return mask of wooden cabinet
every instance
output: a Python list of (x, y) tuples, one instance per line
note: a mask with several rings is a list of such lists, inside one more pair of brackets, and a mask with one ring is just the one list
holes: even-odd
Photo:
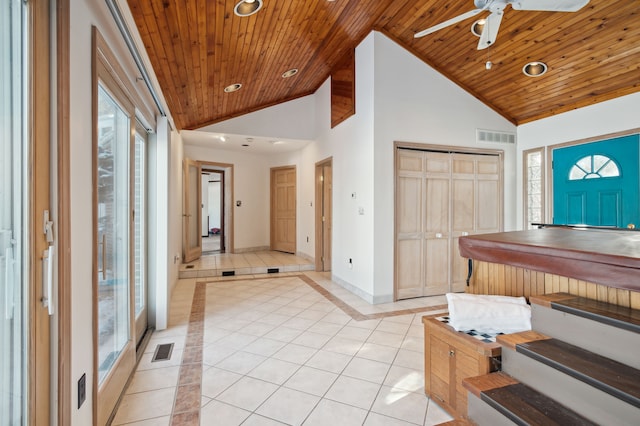
[(462, 379), (469, 377), (473, 377), (490, 373), (499, 369), (500, 345), (494, 342), (488, 343), (483, 342), (465, 333), (457, 332), (450, 326), (432, 316), (424, 316), (423, 320), (425, 337), (425, 393), (453, 416), (459, 418), (467, 418), (467, 392), (462, 385)]

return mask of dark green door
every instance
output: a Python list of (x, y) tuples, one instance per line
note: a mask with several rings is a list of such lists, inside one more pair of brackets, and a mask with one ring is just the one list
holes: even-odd
[(566, 224), (570, 225), (581, 224), (596, 226), (627, 227), (629, 224), (640, 225), (639, 179), (640, 135), (636, 134), (607, 140), (562, 148), (553, 151), (553, 194), (554, 224)]

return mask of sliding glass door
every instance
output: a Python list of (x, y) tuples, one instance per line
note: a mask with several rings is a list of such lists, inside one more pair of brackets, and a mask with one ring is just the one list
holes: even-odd
[(26, 78), (23, 49), (24, 43), (25, 4), (18, 0), (0, 0), (0, 425), (18, 425), (27, 424), (27, 362), (28, 356), (27, 337), (28, 263), (26, 229), (28, 225), (28, 207), (29, 187), (26, 179), (28, 143), (25, 108)]

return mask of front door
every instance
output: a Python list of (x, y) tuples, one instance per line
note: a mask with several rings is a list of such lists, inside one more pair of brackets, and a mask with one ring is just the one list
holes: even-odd
[(183, 191), (183, 260), (186, 263), (191, 262), (201, 257), (202, 252), (201, 229), (201, 167), (199, 163), (188, 158), (184, 160), (183, 173), (184, 184)]
[(296, 253), (296, 167), (281, 167), (271, 169), (271, 249), (291, 253)]
[(553, 154), (553, 224), (575, 225), (580, 224), (596, 226), (623, 227), (640, 225), (639, 179), (640, 136), (636, 134), (602, 141), (554, 149)]

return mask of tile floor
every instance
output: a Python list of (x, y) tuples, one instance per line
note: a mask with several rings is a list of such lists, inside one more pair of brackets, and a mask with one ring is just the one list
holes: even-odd
[[(330, 275), (314, 272), (179, 280), (172, 296), (169, 328), (154, 333), (119, 406), (112, 425), (332, 425), (432, 425), (451, 420), (450, 416), (424, 395), (422, 314), (443, 312), (446, 308), (444, 297), (416, 299), (372, 306), (330, 281)], [(150, 362), (154, 351), (159, 343), (175, 343), (170, 361)]]

